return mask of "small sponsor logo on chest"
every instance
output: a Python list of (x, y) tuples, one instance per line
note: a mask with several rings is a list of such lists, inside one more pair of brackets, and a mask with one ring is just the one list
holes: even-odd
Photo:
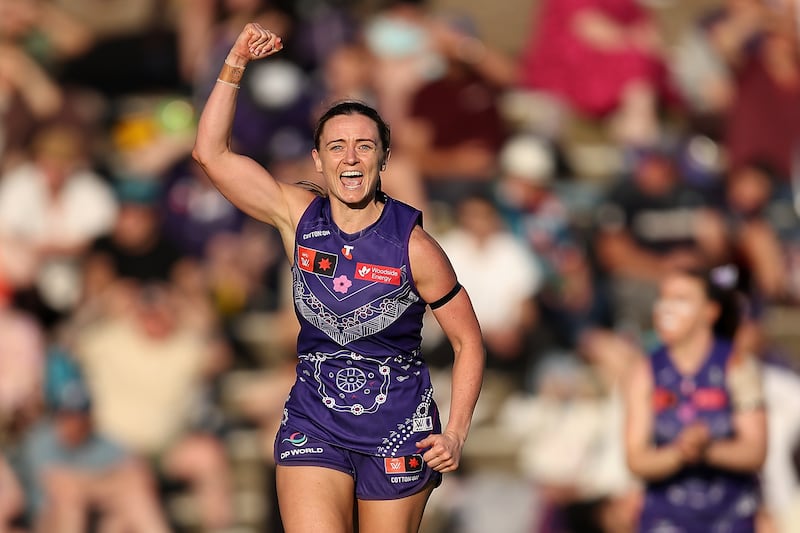
[(392, 267), (358, 262), (356, 266), (355, 278), (361, 280), (375, 282), (394, 285), (400, 285), (401, 273), (399, 268)]
[(338, 255), (307, 248), (302, 246), (298, 246), (298, 268), (304, 271), (328, 277), (333, 277), (335, 272), (338, 258)]

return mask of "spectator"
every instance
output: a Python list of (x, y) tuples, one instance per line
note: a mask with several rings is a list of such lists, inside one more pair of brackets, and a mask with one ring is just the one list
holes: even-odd
[(117, 213), (117, 205), (110, 187), (90, 166), (85, 144), (87, 140), (79, 126), (72, 123), (56, 123), (40, 129), (33, 141), (31, 161), (8, 172), (0, 181), (0, 270), (5, 278), (18, 292), (32, 295), (33, 306), (41, 318), (66, 312), (74, 306), (80, 297), (79, 272), (77, 266), (83, 253), (94, 239), (111, 228)]
[(711, 266), (724, 260), (728, 252), (723, 220), (718, 210), (711, 207), (705, 198), (682, 183), (669, 153), (661, 150), (649, 150), (639, 163), (631, 179), (624, 179), (615, 185), (597, 211), (597, 231), (596, 246), (600, 265), (608, 277), (614, 325), (637, 337), (650, 329), (649, 311), (655, 298), (657, 285), (666, 273), (675, 268), (699, 268)]
[(365, 22), (363, 30), (365, 45), (374, 58), (373, 67), (373, 79), (379, 108), (389, 124), (397, 124), (407, 116), (412, 96), (426, 80), (441, 74), (441, 58), (435, 48), (432, 36), (428, 28), (429, 14), (422, 2), (414, 0), (393, 0), (388, 2)]
[(792, 162), (797, 152), (800, 141), (800, 48), (798, 44), (796, 15), (791, 8), (792, 2), (774, 14), (774, 29), (763, 34), (756, 45), (745, 51), (736, 70), (736, 96), (728, 116), (725, 138), (732, 168), (754, 160), (759, 160), (767, 163), (774, 168), (784, 183), (788, 183), (792, 173), (797, 171)]
[(116, 184), (117, 200), (119, 204), (119, 213), (109, 234), (95, 240), (86, 254), (84, 265), (85, 295), (90, 299), (122, 279), (133, 280), (144, 283), (150, 281), (167, 281), (172, 279), (176, 265), (182, 258), (180, 250), (165, 238), (161, 230), (161, 221), (158, 206), (158, 184), (151, 181), (129, 179), (120, 181)]
[(766, 12), (768, 8), (763, 0), (726, 0), (684, 28), (676, 43), (675, 53), (671, 58), (670, 67), (677, 86), (686, 105), (686, 111), (693, 124), (693, 128), (717, 140), (721, 138), (724, 121), (733, 104), (736, 93), (734, 70), (741, 62), (744, 53), (755, 44), (765, 30), (767, 21)]
[(0, 295), (0, 451), (0, 519), (0, 533), (25, 533), (19, 527), (24, 526), (25, 508), (26, 502), (23, 489), (15, 469), (17, 461), (14, 451), (27, 430), (41, 416), (45, 337), (41, 327), (34, 317), (11, 306), (10, 294)]
[(25, 533), (15, 525), (23, 511), (24, 503), (24, 494), (14, 471), (4, 455), (0, 453), (0, 487), (3, 487), (3, 496), (0, 500), (0, 533)]
[(460, 22), (468, 29), (456, 28), (454, 22), (446, 23), (438, 21), (429, 23), (442, 67), (442, 72), (425, 80), (411, 95), (408, 111), (408, 120), (401, 123), (399, 139), (401, 148), (407, 149), (421, 172), (429, 200), (451, 205), (472, 193), (487, 194), (491, 192), (497, 169), (497, 154), (508, 132), (499, 108), (499, 98), (503, 91), (511, 82), (511, 75), (498, 75), (494, 66), (503, 62), (510, 63), (510, 59), (479, 41), (468, 22)]
[(37, 123), (53, 117), (61, 107), (63, 100), (62, 90), (41, 67), (18, 47), (12, 44), (0, 41), (0, 111), (0, 153), (3, 157), (3, 163), (0, 167), (0, 172), (6, 172), (24, 159), (28, 142)]
[(189, 308), (184, 307), (174, 291), (161, 284), (147, 284), (132, 291), (113, 312), (100, 313), (94, 322), (75, 333), (75, 356), (84, 368), (94, 402), (95, 419), (99, 430), (135, 452), (157, 463), (165, 477), (188, 482), (195, 496), (203, 525), (212, 528), (230, 526), (233, 518), (229, 468), (219, 437), (219, 422), (206, 396), (212, 377), (223, 369), (227, 356), (224, 343), (213, 341), (213, 330), (209, 330), (209, 321), (193, 316), (204, 311), (194, 304)]
[(63, 109), (68, 101), (66, 88), (59, 86), (55, 78), (61, 65), (66, 61), (82, 53), (90, 46), (93, 37), (91, 31), (69, 13), (53, 3), (40, 0), (16, 0), (0, 3), (0, 157), (4, 160), (0, 168), (0, 174), (24, 158), (27, 145), (36, 126), (41, 122), (52, 118)]
[(460, 282), (468, 290), (481, 326), (487, 353), (487, 367), (512, 380), (519, 386), (524, 385), (525, 373), (530, 367), (531, 334), (537, 323), (535, 298), (539, 290), (542, 276), (535, 256), (505, 228), (499, 213), (491, 200), (481, 196), (472, 196), (461, 201), (457, 207), (456, 226), (441, 236), (440, 244), (450, 258)]
[(377, 105), (372, 73), (373, 58), (368, 49), (360, 43), (345, 43), (331, 50), (327, 60), (320, 71), (319, 89), (320, 95), (314, 99), (324, 103), (348, 99), (358, 100), (373, 105)]
[[(203, 277), (203, 290), (210, 292), (217, 312), (225, 319), (234, 319), (247, 310), (272, 309), (276, 303), (275, 288), (275, 266), (281, 259), (274, 242), (277, 235), (267, 226), (250, 221), (223, 196), (213, 186), (197, 163), (190, 159), (181, 162), (167, 175), (163, 203), (163, 234), (170, 246), (176, 248), (184, 257), (179, 266), (182, 276), (189, 269), (200, 269), (195, 273)], [(182, 286), (184, 280), (177, 280)]]
[(725, 188), (726, 208), (730, 225), (729, 230), (736, 255), (741, 266), (740, 270), (750, 279), (744, 280), (750, 287), (742, 287), (752, 296), (752, 303), (758, 306), (783, 299), (787, 296), (788, 284), (787, 263), (783, 246), (769, 218), (768, 209), (774, 197), (776, 178), (774, 173), (768, 166), (757, 163), (752, 163), (734, 168), (729, 174)]
[(143, 533), (167, 533), (167, 525), (157, 500), (149, 471), (144, 464), (134, 459), (118, 445), (95, 431), (90, 415), (91, 401), (78, 369), (66, 354), (55, 351), (49, 356), (46, 396), (52, 417), (46, 417), (29, 430), (20, 446), (20, 468), (27, 487), (28, 513), (37, 530), (58, 533), (80, 533), (88, 530), (90, 512), (99, 512), (101, 522), (107, 527), (122, 528), (127, 531)]
[(594, 119), (608, 119), (613, 138), (624, 145), (639, 146), (653, 144), (659, 137), (658, 109), (671, 95), (663, 49), (662, 38), (652, 17), (635, 0), (545, 0), (538, 11), (539, 22), (525, 46), (521, 60), (521, 85), (528, 89), (551, 93), (561, 98), (577, 115)]
[(197, 163), (188, 158), (175, 165), (165, 178), (163, 201), (163, 232), (172, 244), (183, 254), (191, 257), (202, 258), (206, 256), (209, 244), (215, 235), (227, 233), (238, 233), (242, 231), (245, 219), (244, 215), (216, 190)]
[(543, 271), (542, 288), (537, 298), (544, 322), (553, 333), (553, 340), (566, 347), (574, 347), (583, 330), (601, 319), (598, 313), (600, 297), (594, 284), (593, 271), (585, 244), (575, 230), (571, 212), (555, 182), (555, 160), (551, 148), (543, 139), (527, 134), (517, 134), (505, 143), (500, 153), (499, 201), (514, 233), (522, 239), (539, 259)]
[[(64, 64), (59, 73), (61, 85), (88, 88), (111, 100), (115, 100), (126, 95), (139, 95), (147, 93), (169, 91), (188, 92), (180, 77), (178, 50), (175, 25), (178, 12), (176, 6), (181, 2), (163, 2), (156, 0), (143, 0), (135, 2), (120, 0), (50, 0), (70, 13), (87, 27), (94, 38), (87, 50)], [(193, 5), (199, 6), (201, 2), (195, 1)]]
[(11, 437), (17, 428), (23, 427), (38, 415), (41, 406), (40, 395), (43, 374), (45, 335), (37, 321), (29, 314), (13, 308), (8, 301), (0, 300), (0, 446)]
[[(615, 522), (628, 526), (620, 531), (628, 531), (634, 520), (628, 508), (636, 486), (626, 468), (620, 438), (623, 411), (616, 384), (607, 389), (598, 380), (598, 369), (568, 353), (557, 353), (544, 359), (537, 368), (535, 395), (513, 395), (502, 407), (500, 419), (505, 434), (516, 436), (521, 443), (518, 458), (519, 469), (537, 488), (536, 495), (542, 510), (537, 531), (565, 531), (586, 532), (615, 531), (610, 525)], [(614, 354), (623, 365), (630, 362), (633, 350), (617, 343)]]

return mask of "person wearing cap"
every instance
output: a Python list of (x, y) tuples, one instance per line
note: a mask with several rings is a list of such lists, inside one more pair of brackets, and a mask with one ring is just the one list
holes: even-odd
[(99, 511), (101, 522), (138, 533), (167, 533), (168, 526), (155, 494), (152, 476), (147, 466), (137, 460), (120, 445), (98, 432), (92, 422), (92, 401), (80, 370), (67, 355), (54, 350), (49, 356), (45, 384), (45, 398), (48, 411), (45, 417), (29, 429), (15, 453), (26, 492), (26, 515), (36, 529), (50, 533), (82, 533), (87, 531), (91, 512)]
[(118, 215), (110, 231), (93, 241), (86, 252), (82, 270), (83, 276), (84, 302), (88, 302), (116, 283), (135, 281), (141, 283), (174, 279), (175, 270), (183, 258), (181, 251), (164, 233), (159, 203), (161, 190), (159, 183), (153, 180), (128, 177), (120, 177), (115, 183), (116, 198), (119, 205)]
[(503, 145), (499, 156), (501, 173), (499, 201), (514, 233), (523, 239), (538, 259), (543, 271), (542, 288), (538, 297), (543, 321), (555, 335), (556, 341), (571, 346), (598, 315), (600, 307), (596, 299), (591, 267), (584, 244), (576, 234), (570, 212), (555, 186), (556, 166), (552, 147), (541, 137), (526, 133), (517, 133)]

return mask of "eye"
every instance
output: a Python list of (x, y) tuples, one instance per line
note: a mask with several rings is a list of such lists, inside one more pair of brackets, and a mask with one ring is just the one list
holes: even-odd
[(358, 146), (358, 149), (362, 152), (368, 152), (373, 150), (374, 149), (373, 145), (369, 144), (362, 144)]
[(330, 151), (333, 152), (339, 152), (343, 150), (343, 146), (341, 145), (334, 145), (330, 147)]

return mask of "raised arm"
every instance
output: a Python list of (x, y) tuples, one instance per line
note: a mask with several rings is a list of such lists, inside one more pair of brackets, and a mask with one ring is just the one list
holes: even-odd
[(485, 356), (480, 328), (470, 300), (465, 290), (457, 288), (455, 272), (445, 254), (432, 237), (418, 227), (412, 234), (409, 249), (411, 268), (418, 292), (425, 301), (435, 305), (434, 315), (452, 346), (454, 353), (454, 362), (452, 372), (451, 405), (446, 427), (441, 435), (431, 435), (418, 443), (418, 447), (426, 450), (422, 458), (430, 467), (440, 472), (449, 472), (458, 469), (462, 451), (471, 423), (473, 413), (481, 389)]
[(217, 81), (207, 101), (200, 117), (197, 136), (192, 154), (194, 158), (202, 167), (216, 187), (237, 207), (254, 218), (278, 228), (282, 236), (287, 254), (291, 257), (294, 239), (294, 230), (298, 219), (313, 197), (313, 193), (299, 187), (278, 182), (267, 170), (251, 158), (232, 151), (230, 141), (239, 83), (249, 61), (265, 58), (281, 50), (283, 46), (280, 37), (256, 23), (248, 23), (239, 35), (228, 54)]

